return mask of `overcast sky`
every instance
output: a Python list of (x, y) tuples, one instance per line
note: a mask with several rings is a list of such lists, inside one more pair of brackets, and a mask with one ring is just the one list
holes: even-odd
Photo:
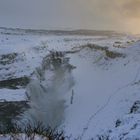
[(138, 33), (140, 32), (140, 26), (139, 28), (140, 20), (140, 0), (0, 0), (0, 26), (13, 27), (29, 28), (44, 29), (97, 29), (103, 30), (101, 29), (108, 30), (129, 31), (133, 32)]

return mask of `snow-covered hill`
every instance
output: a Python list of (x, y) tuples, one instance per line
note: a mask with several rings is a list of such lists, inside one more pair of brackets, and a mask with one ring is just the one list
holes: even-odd
[[(110, 135), (110, 139), (119, 139), (118, 135), (125, 133), (123, 126), (125, 123), (114, 130), (114, 125), (117, 119), (122, 118), (126, 115), (126, 119), (132, 124), (139, 121), (139, 114), (135, 115), (135, 121), (127, 118), (133, 118), (133, 115), (128, 113), (134, 102), (140, 99), (139, 89), (140, 85), (140, 43), (139, 38), (131, 35), (117, 34), (90, 35), (56, 34), (58, 35), (50, 34), (31, 33), (31, 31), (28, 33), (21, 31), (14, 31), (7, 29), (0, 29), (0, 98), (2, 102), (28, 101), (31, 108), (26, 110), (20, 117), (19, 123), (28, 119), (34, 123), (34, 120), (41, 121), (46, 125), (53, 125), (51, 126), (59, 125), (64, 131), (66, 136), (70, 136), (71, 139), (76, 138), (85, 140), (96, 137), (98, 135), (103, 134), (108, 135), (107, 131), (113, 129)], [(135, 132), (139, 132), (137, 128)], [(138, 127), (139, 129), (139, 123), (137, 123)], [(128, 137), (124, 137), (125, 140)]]

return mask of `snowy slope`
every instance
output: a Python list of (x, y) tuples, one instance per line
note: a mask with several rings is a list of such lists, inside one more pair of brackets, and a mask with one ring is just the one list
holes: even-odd
[[(26, 117), (31, 120), (33, 115), (37, 120), (40, 119), (46, 124), (46, 118), (48, 117), (51, 123), (50, 116), (47, 116), (49, 109), (53, 117), (53, 111), (50, 109), (53, 105), (58, 108), (52, 109), (58, 111), (60, 106), (54, 105), (57, 101), (64, 100), (67, 107), (62, 111), (64, 118), (61, 125), (64, 130), (66, 135), (72, 138), (77, 138), (85, 140), (95, 137), (97, 135), (114, 128), (114, 125), (117, 119), (122, 117), (129, 112), (129, 110), (133, 103), (140, 98), (139, 90), (140, 70), (140, 63), (139, 65), (140, 57), (140, 43), (137, 37), (127, 35), (101, 36), (65, 35), (42, 35), (21, 33), (17, 34), (11, 33), (7, 34), (7, 30), (5, 34), (0, 34), (0, 81), (24, 77), (28, 77), (30, 79), (37, 79), (41, 86), (38, 85), (37, 93), (33, 90), (29, 84), (21, 84), (14, 85), (14, 89), (7, 87), (1, 81), (0, 90), (0, 99), (3, 101), (27, 100), (26, 92), (32, 92), (31, 97), (31, 110), (28, 110), (23, 116), (23, 121)], [(59, 76), (57, 71), (55, 72), (53, 68), (43, 70), (43, 61), (50, 53), (57, 51), (65, 53), (66, 57), (70, 58), (69, 62), (74, 68), (70, 74), (66, 71)], [(54, 95), (47, 96), (41, 88), (42, 86), (50, 90)], [(37, 77), (38, 69), (45, 73), (42, 79)], [(39, 106), (47, 112), (47, 113), (40, 112)], [(73, 77), (73, 84), (69, 85), (72, 79)], [(60, 86), (56, 87), (56, 82)], [(52, 101), (50, 104), (48, 98)], [(119, 130), (115, 130), (115, 134)], [(14, 52), (15, 55), (11, 57)], [(117, 136), (113, 138), (118, 139)], [(32, 114), (28, 116), (27, 114)]]
[[(139, 60), (139, 54), (137, 50), (139, 43), (133, 48), (127, 48), (131, 50), (131, 54), (125, 58), (118, 58), (118, 60), (101, 60), (97, 63), (92, 63), (96, 60), (93, 58), (94, 52), (90, 59), (91, 49), (81, 58), (77, 55), (71, 57), (72, 64), (76, 65), (77, 69), (73, 72), (76, 80), (77, 85), (75, 85), (74, 90), (75, 96), (74, 100), (74, 104), (68, 109), (69, 112), (67, 128), (68, 126), (68, 132), (72, 131), (73, 133), (82, 135), (83, 140), (87, 138), (97, 134), (102, 130), (106, 128), (110, 128), (114, 125), (114, 121), (125, 113), (127, 113), (130, 105), (136, 100), (139, 99), (139, 85), (132, 86), (135, 82), (139, 80), (139, 74), (140, 69)], [(126, 54), (130, 51), (126, 49)]]

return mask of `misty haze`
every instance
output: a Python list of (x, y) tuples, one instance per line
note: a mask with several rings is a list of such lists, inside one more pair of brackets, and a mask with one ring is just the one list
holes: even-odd
[(1, 0), (0, 3), (0, 140), (93, 140), (140, 140), (140, 45), (140, 0), (59, 0)]

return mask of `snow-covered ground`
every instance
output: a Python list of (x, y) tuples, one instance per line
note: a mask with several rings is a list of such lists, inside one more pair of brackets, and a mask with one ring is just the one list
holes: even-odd
[[(135, 101), (140, 99), (140, 93), (139, 95), (140, 85), (140, 42), (138, 37), (123, 34), (105, 35), (86, 36), (82, 35), (51, 35), (47, 34), (45, 35), (25, 33), (19, 32), (18, 34), (14, 32), (2, 29), (1, 28), (0, 39), (0, 98), (2, 102), (7, 101), (23, 101), (30, 100), (31, 109), (27, 110), (23, 116), (22, 114), (22, 122), (26, 117), (32, 119), (31, 115), (37, 120), (49, 123), (45, 120), (47, 117), (50, 123), (52, 119), (60, 120), (60, 116), (63, 116), (63, 121), (61, 121), (61, 125), (66, 135), (71, 137), (71, 139), (76, 138), (87, 140), (96, 137), (96, 135), (104, 134), (109, 130), (113, 129), (110, 138), (115, 139), (119, 139), (119, 135), (124, 130), (123, 126), (114, 130), (114, 126), (117, 120), (127, 114), (126, 118), (131, 123), (136, 123), (139, 119), (139, 114), (135, 116), (135, 121), (127, 118), (132, 118), (132, 114), (128, 114), (131, 107)], [(53, 52), (65, 53), (65, 56), (61, 56), (64, 60), (69, 58), (69, 65), (60, 66), (58, 71), (45, 61), (52, 59), (48, 56)], [(29, 81), (24, 78), (39, 80), (34, 82), (31, 81), (28, 86)], [(64, 100), (66, 107), (63, 106), (61, 100)], [(31, 96), (30, 99), (27, 99), (26, 95)], [(56, 113), (61, 113), (58, 117)], [(138, 135), (138, 130), (134, 134)], [(45, 65), (50, 65), (49, 68)], [(45, 94), (51, 94), (48, 96)]]

